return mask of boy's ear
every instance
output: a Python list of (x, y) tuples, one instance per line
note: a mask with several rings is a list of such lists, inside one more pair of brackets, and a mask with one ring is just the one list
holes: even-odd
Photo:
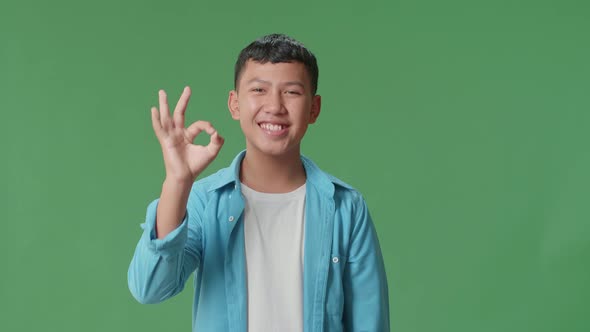
[(321, 97), (320, 95), (317, 95), (313, 96), (312, 101), (310, 119), (309, 123), (311, 124), (315, 123), (317, 119), (319, 116), (321, 109)]
[(240, 117), (237, 92), (236, 90), (232, 90), (229, 92), (228, 101), (228, 108), (230, 112), (233, 119), (235, 120), (239, 120), (241, 118)]

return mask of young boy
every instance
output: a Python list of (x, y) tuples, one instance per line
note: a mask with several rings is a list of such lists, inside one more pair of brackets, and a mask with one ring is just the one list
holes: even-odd
[[(224, 140), (209, 122), (198, 121), (185, 128), (184, 114), (190, 95), (189, 87), (184, 90), (171, 118), (165, 92), (159, 91), (159, 109), (151, 108), (153, 128), (162, 148), (166, 174), (160, 198), (149, 205), (144, 229), (128, 271), (128, 283), (132, 294), (140, 303), (157, 303), (173, 296), (182, 290), (191, 273), (195, 272), (194, 285), (193, 330), (201, 332), (340, 331), (389, 331), (389, 310), (387, 281), (382, 256), (374, 226), (363, 197), (347, 184), (324, 172), (300, 153), (300, 144), (309, 124), (314, 123), (320, 114), (321, 98), (317, 93), (318, 69), (315, 56), (300, 43), (286, 35), (273, 34), (257, 39), (240, 52), (235, 68), (235, 89), (229, 93), (228, 105), (232, 118), (239, 121), (246, 140), (246, 150), (238, 154), (230, 166), (198, 181), (194, 181), (219, 153)], [(193, 145), (193, 140), (202, 130), (211, 136), (208, 146)]]

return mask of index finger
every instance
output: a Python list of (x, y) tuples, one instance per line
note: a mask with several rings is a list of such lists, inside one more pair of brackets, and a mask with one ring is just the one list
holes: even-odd
[(187, 137), (191, 143), (195, 139), (197, 135), (203, 131), (204, 131), (208, 134), (211, 135), (216, 132), (215, 128), (211, 125), (211, 123), (207, 121), (200, 120), (198, 121), (197, 121), (192, 124), (186, 129)]

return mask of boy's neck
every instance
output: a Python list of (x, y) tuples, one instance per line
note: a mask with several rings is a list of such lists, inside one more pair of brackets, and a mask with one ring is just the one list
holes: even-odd
[(284, 193), (292, 191), (298, 188), (304, 184), (306, 180), (306, 174), (301, 160), (299, 151), (281, 156), (269, 156), (253, 149), (248, 149), (240, 167), (240, 179), (242, 183), (256, 191), (268, 193)]

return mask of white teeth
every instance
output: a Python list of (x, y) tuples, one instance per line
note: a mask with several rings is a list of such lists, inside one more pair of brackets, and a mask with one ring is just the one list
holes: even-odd
[(268, 123), (263, 123), (259, 125), (264, 129), (271, 131), (278, 131), (283, 129), (285, 127), (281, 125), (277, 125)]

